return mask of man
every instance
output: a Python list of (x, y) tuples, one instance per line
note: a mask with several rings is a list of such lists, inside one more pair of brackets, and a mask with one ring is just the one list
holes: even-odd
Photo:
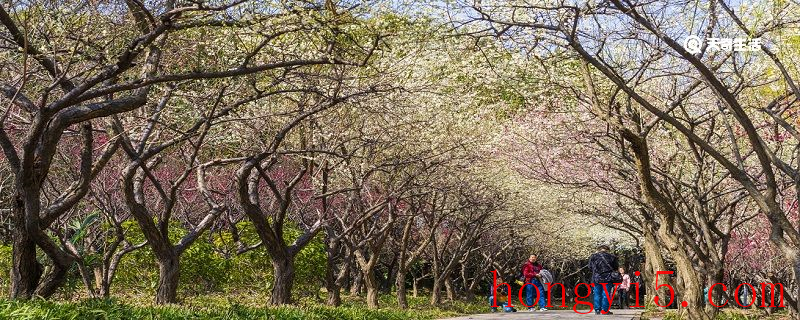
[(548, 311), (545, 307), (545, 296), (541, 279), (541, 275), (538, 273), (544, 268), (541, 264), (537, 262), (537, 255), (531, 255), (526, 263), (523, 265), (522, 270), (525, 280), (526, 304), (528, 306), (528, 311), (534, 311), (534, 300), (536, 293), (534, 290), (538, 291), (539, 295), (538, 303), (540, 311)]
[(605, 245), (600, 245), (597, 252), (591, 255), (589, 259), (589, 267), (592, 272), (592, 281), (594, 284), (594, 307), (596, 315), (605, 314), (613, 314), (609, 309), (609, 302), (608, 297), (613, 294), (614, 286), (613, 275), (619, 268), (617, 257), (608, 252), (611, 249)]
[(628, 303), (630, 285), (631, 283), (631, 279), (629, 275), (625, 273), (625, 269), (623, 267), (619, 267), (619, 272), (622, 277), (622, 282), (619, 287), (618, 291), (619, 301), (619, 309), (625, 309), (629, 307), (629, 301)]

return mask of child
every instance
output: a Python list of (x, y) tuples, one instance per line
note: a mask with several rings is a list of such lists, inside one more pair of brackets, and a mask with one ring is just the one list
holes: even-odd
[[(512, 307), (508, 306), (508, 301), (504, 301), (508, 299), (508, 287), (504, 285), (497, 286), (496, 296), (492, 286), (490, 286), (490, 291), (487, 298), (490, 305), (490, 309), (492, 313), (498, 312), (498, 307), (502, 307), (503, 312), (516, 312), (517, 310)], [(497, 283), (504, 283), (503, 279), (500, 277), (497, 278)]]

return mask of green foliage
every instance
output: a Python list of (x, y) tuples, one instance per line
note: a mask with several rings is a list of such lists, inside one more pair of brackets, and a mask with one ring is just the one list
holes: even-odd
[[(258, 293), (268, 291), (273, 278), (272, 273), (272, 265), (268, 254), (264, 248), (258, 248), (239, 255), (235, 254), (236, 249), (231, 231), (221, 231), (199, 239), (182, 254), (180, 262), (180, 289), (183, 295), (193, 295), (210, 292), (237, 292), (245, 294)], [(133, 290), (137, 291), (152, 292), (157, 287), (158, 269), (154, 256), (149, 246), (125, 255), (120, 263), (112, 290), (116, 292)], [(324, 268), (326, 256), (321, 238), (317, 237), (309, 243), (307, 247), (298, 254), (295, 265), (295, 292), (302, 295), (313, 295), (319, 290), (322, 274), (319, 268)], [(249, 245), (257, 243), (259, 239), (251, 222), (239, 222), (237, 226), (240, 241)], [(145, 240), (138, 225), (132, 220), (123, 225), (128, 231), (127, 237), (131, 243), (139, 243)], [(283, 232), (285, 240), (290, 243), (302, 234), (301, 230), (293, 225), (288, 225)], [(173, 223), (170, 230), (170, 239), (176, 243), (187, 231)], [(230, 257), (226, 259), (224, 252)]]
[[(183, 292), (193, 294), (218, 290), (224, 286), (231, 263), (218, 254), (211, 243), (199, 239), (183, 253), (180, 259), (180, 288)], [(121, 260), (112, 290), (117, 291), (130, 289), (150, 292), (156, 289), (158, 278), (158, 267), (154, 256), (149, 246), (128, 254)], [(139, 243), (145, 240), (138, 225), (133, 221), (124, 222), (124, 228), (128, 230), (127, 237), (131, 243)], [(170, 227), (170, 239), (175, 243), (183, 236), (187, 234), (187, 230), (180, 227), (174, 222)]]
[[(0, 270), (10, 270), (12, 265), (12, 247), (9, 245), (4, 245), (0, 244)], [(3, 273), (0, 273), (0, 292), (8, 292), (10, 285), (10, 280), (7, 272)]]
[[(263, 248), (254, 249), (240, 255), (235, 254), (236, 248), (233, 242), (233, 237), (230, 231), (224, 231), (213, 234), (212, 238), (215, 247), (219, 248), (224, 252), (230, 252), (231, 257), (229, 260), (226, 283), (226, 291), (236, 291), (244, 293), (253, 293), (264, 292), (267, 284), (272, 282), (272, 270), (269, 255)], [(252, 245), (259, 242), (259, 238), (250, 222), (241, 222), (237, 224), (240, 241), (248, 245)]]
[(659, 308), (652, 299), (645, 301), (645, 311), (648, 312), (655, 312), (659, 310)]
[[(141, 292), (145, 291), (149, 292), (155, 288), (157, 283), (157, 272), (158, 268), (153, 255), (149, 247), (145, 246), (144, 248), (129, 253), (123, 257), (119, 264), (113, 283), (112, 290), (122, 292), (126, 291), (130, 289)], [(139, 227), (135, 221), (127, 221), (123, 223), (123, 228), (127, 230), (126, 237), (132, 243), (140, 243), (144, 241), (144, 237)]]
[[(387, 308), (379, 310), (369, 310), (360, 302), (349, 302), (342, 306), (336, 308), (317, 305), (308, 305), (273, 307), (250, 306), (222, 299), (209, 301), (204, 300), (202, 304), (195, 304), (190, 301), (184, 306), (141, 306), (126, 304), (113, 300), (89, 300), (67, 303), (38, 300), (24, 302), (0, 300), (0, 319), (168, 319), (311, 319), (384, 319), (389, 320), (398, 319), (432, 319), (462, 314), (452, 309), (433, 309), (429, 307), (422, 309), (416, 308), (425, 302), (425, 298), (410, 299), (411, 308), (407, 310)], [(475, 311), (478, 306), (469, 307), (465, 302), (461, 305), (452, 308)]]
[(669, 312), (669, 313), (664, 314), (663, 320), (679, 320), (683, 318), (678, 314), (673, 312)]
[(70, 240), (74, 244), (78, 244), (86, 235), (88, 228), (98, 219), (99, 215), (97, 212), (93, 212), (82, 219), (78, 219), (74, 220), (70, 223), (69, 227), (73, 229), (74, 233)]
[[(268, 253), (262, 247), (239, 255), (233, 255), (230, 260), (227, 283), (228, 290), (256, 292), (262, 292), (273, 282), (272, 265)], [(297, 256), (295, 262), (295, 292), (308, 296), (319, 289), (323, 274), (320, 268), (324, 268), (326, 260), (324, 244), (319, 236), (311, 241)], [(251, 245), (260, 241), (251, 222), (247, 221), (236, 224), (240, 239), (243, 243)], [(232, 245), (232, 236), (230, 232), (226, 231), (214, 234), (214, 245), (228, 252), (235, 251)], [(284, 239), (287, 243), (291, 243), (301, 235), (302, 231), (294, 225), (287, 225), (284, 229)]]
[(212, 292), (221, 289), (227, 282), (227, 274), (232, 271), (230, 267), (231, 263), (216, 252), (211, 244), (201, 240), (197, 241), (185, 251), (181, 257), (181, 281), (184, 289), (193, 292), (191, 293)]
[[(327, 258), (323, 241), (318, 234), (297, 256), (295, 262), (295, 288), (309, 293), (313, 291), (317, 291), (323, 280), (326, 263)], [(288, 243), (292, 243), (302, 234), (299, 228), (291, 226), (284, 231), (284, 237)]]

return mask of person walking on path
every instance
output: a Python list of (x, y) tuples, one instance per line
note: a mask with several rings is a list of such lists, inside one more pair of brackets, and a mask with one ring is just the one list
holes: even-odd
[(619, 309), (625, 309), (629, 307), (629, 290), (631, 282), (630, 276), (626, 273), (624, 268), (620, 266), (619, 272), (622, 277), (622, 282), (619, 287), (618, 291), (619, 301)]
[(607, 245), (600, 245), (597, 252), (591, 255), (589, 259), (589, 267), (592, 272), (592, 281), (594, 285), (594, 309), (596, 314), (613, 314), (609, 309), (609, 301), (608, 297), (612, 295), (615, 287), (614, 283), (619, 283), (623, 280), (618, 272), (619, 267), (617, 258), (613, 254), (609, 253), (610, 249)]
[(537, 255), (531, 255), (522, 268), (522, 273), (525, 279), (526, 304), (528, 307), (528, 311), (533, 311), (534, 309), (536, 293), (534, 290), (538, 291), (538, 299), (539, 311), (548, 311), (545, 307), (545, 296), (541, 279), (541, 275), (538, 273), (544, 268), (541, 264), (537, 262)]

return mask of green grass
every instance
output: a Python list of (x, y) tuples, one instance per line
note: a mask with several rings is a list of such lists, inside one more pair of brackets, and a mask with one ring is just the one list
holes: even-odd
[(409, 298), (409, 308), (405, 310), (397, 308), (391, 296), (381, 298), (381, 308), (377, 310), (368, 310), (361, 299), (346, 299), (339, 308), (325, 306), (316, 301), (303, 300), (293, 306), (273, 307), (266, 307), (253, 300), (236, 301), (222, 296), (203, 296), (188, 299), (179, 305), (155, 306), (151, 304), (131, 301), (127, 302), (112, 299), (108, 300), (86, 300), (70, 302), (47, 301), (43, 300), (21, 301), (0, 300), (0, 319), (150, 319), (288, 319), (365, 319), (391, 320), (398, 319), (433, 319), (487, 311), (486, 306), (477, 302), (473, 303), (461, 302), (448, 302), (437, 308), (429, 307), (426, 298)]

